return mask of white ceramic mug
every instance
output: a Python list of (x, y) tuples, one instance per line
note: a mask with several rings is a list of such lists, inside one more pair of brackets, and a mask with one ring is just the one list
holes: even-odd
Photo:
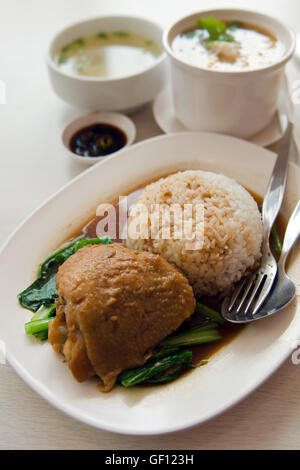
[[(242, 138), (250, 138), (267, 126), (272, 119), (277, 108), (280, 88), (284, 72), (285, 64), (292, 58), (295, 48), (295, 36), (292, 31), (275, 19), (266, 15), (250, 11), (230, 9), (219, 9), (199, 12), (178, 21), (165, 31), (163, 41), (171, 63), (171, 77), (174, 105), (177, 118), (183, 123), (186, 128), (193, 130), (203, 130), (227, 134)], [(279, 61), (269, 66), (255, 70), (231, 72), (226, 72), (201, 68), (184, 62), (178, 58), (172, 49), (172, 42), (177, 35), (196, 26), (198, 18), (212, 16), (224, 21), (237, 20), (260, 26), (274, 34), (283, 44), (286, 51)]]

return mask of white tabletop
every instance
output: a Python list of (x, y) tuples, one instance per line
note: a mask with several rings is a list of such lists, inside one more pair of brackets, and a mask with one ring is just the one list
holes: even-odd
[[(6, 104), (0, 104), (0, 245), (27, 214), (61, 186), (86, 168), (82, 165), (69, 160), (60, 145), (60, 135), (65, 123), (83, 112), (66, 104), (56, 97), (50, 88), (44, 58), (49, 39), (57, 30), (70, 22), (94, 15), (117, 13), (135, 14), (156, 20), (164, 26), (181, 16), (208, 6), (196, 0), (185, 2), (178, 0), (63, 0), (2, 0), (0, 7), (0, 79), (6, 83)], [(274, 376), (248, 398), (223, 415), (205, 424), (186, 431), (164, 436), (150, 437), (122, 436), (94, 429), (75, 421), (53, 408), (28, 387), (15, 373), (9, 365), (0, 366), (0, 448), (19, 449), (180, 449), (253, 449), (297, 449), (300, 445), (300, 373), (289, 359)], [(225, 1), (221, 2), (210, 0), (209, 7), (219, 6), (252, 8), (271, 14), (285, 22), (300, 32), (299, 0), (252, 0), (250, 5), (248, 0)], [(133, 115), (138, 129), (137, 141), (162, 133), (153, 120), (151, 106)], [(300, 78), (300, 59), (295, 58), (288, 68), (289, 80), (293, 83)], [(296, 108), (296, 140), (300, 142), (300, 104)]]

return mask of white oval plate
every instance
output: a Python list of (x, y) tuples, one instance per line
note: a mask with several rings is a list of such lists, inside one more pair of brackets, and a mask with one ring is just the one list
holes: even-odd
[[(24, 324), (32, 314), (18, 306), (16, 295), (34, 278), (39, 262), (77, 227), (93, 214), (98, 203), (127, 193), (138, 185), (172, 171), (188, 169), (201, 169), (224, 173), (260, 194), (264, 193), (274, 161), (274, 153), (235, 138), (207, 133), (183, 133), (157, 137), (132, 146), (94, 166), (72, 181), (47, 201), (28, 218), (9, 239), (0, 253), (0, 282), (1, 290), (0, 338), (6, 343), (8, 361), (22, 378), (37, 392), (56, 407), (73, 417), (95, 427), (126, 434), (158, 434), (182, 429), (205, 421), (228, 409), (252, 391), (280, 366), (293, 350), (300, 326), (300, 311), (296, 301), (279, 314), (266, 320), (249, 325), (237, 338), (214, 355), (207, 366), (195, 370), (169, 385), (128, 390), (117, 387), (109, 394), (98, 393), (94, 379), (81, 384), (76, 382), (60, 356), (54, 353), (48, 342), (42, 343), (26, 336), (24, 332)], [(283, 211), (288, 217), (300, 196), (300, 171), (294, 164), (290, 169), (287, 192)], [(300, 255), (295, 251), (288, 271), (297, 284), (297, 297), (299, 297), (300, 273)]]

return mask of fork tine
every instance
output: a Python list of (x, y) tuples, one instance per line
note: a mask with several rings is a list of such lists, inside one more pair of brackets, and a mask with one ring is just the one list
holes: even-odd
[(228, 307), (228, 311), (231, 311), (242, 289), (246, 281), (246, 279), (242, 279), (237, 286), (234, 291), (231, 297), (229, 306)]
[(271, 287), (274, 281), (275, 276), (271, 275), (270, 275), (266, 277), (266, 280), (261, 292), (255, 304), (254, 311), (253, 309), (252, 315), (254, 315), (257, 313), (264, 302), (270, 291), (270, 287)]
[(255, 321), (254, 315), (259, 312), (262, 305), (266, 299), (272, 287), (277, 271), (277, 265), (275, 260), (271, 253), (267, 252), (263, 257), (261, 265), (258, 270), (253, 273), (249, 278), (243, 278), (237, 285), (231, 296), (225, 298), (222, 304), (222, 314), (225, 319), (234, 322), (238, 319), (240, 323), (245, 322), (249, 322), (250, 318)]
[(241, 300), (239, 304), (237, 309), (236, 310), (237, 313), (239, 313), (249, 293), (249, 292), (253, 286), (253, 283), (257, 275), (257, 273), (254, 273), (249, 279), (246, 287)]
[[(259, 289), (264, 281), (266, 277), (266, 274), (264, 273), (259, 273), (259, 274), (256, 281), (254, 286), (252, 292), (245, 309), (245, 313), (246, 315), (249, 311), (249, 309)], [(255, 304), (256, 306), (256, 303)]]

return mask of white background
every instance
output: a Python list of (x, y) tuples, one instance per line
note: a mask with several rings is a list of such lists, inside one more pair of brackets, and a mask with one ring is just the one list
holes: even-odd
[[(50, 88), (45, 65), (45, 53), (50, 39), (57, 30), (71, 22), (95, 15), (114, 13), (134, 14), (154, 19), (165, 26), (179, 17), (194, 11), (218, 6), (251, 8), (271, 14), (300, 32), (300, 0), (229, 1), (171, 0), (0, 0), (0, 79), (6, 83), (6, 104), (0, 104), (0, 244), (2, 244), (15, 227), (40, 203), (86, 167), (69, 160), (60, 145), (60, 135), (65, 124), (81, 112), (64, 103), (56, 97)], [(288, 360), (276, 374), (251, 396), (223, 415), (204, 425), (176, 434), (154, 437), (121, 436), (90, 428), (75, 421), (53, 408), (31, 390), (14, 372), (8, 365), (0, 365), (0, 448), (19, 449), (42, 449), (201, 449), (234, 448), (297, 449), (300, 445), (300, 369)], [(137, 140), (160, 134), (149, 107), (133, 116), (138, 128)], [(295, 59), (289, 67), (289, 78), (300, 81), (300, 60)], [(300, 104), (296, 108), (296, 134), (298, 142), (300, 137)]]

